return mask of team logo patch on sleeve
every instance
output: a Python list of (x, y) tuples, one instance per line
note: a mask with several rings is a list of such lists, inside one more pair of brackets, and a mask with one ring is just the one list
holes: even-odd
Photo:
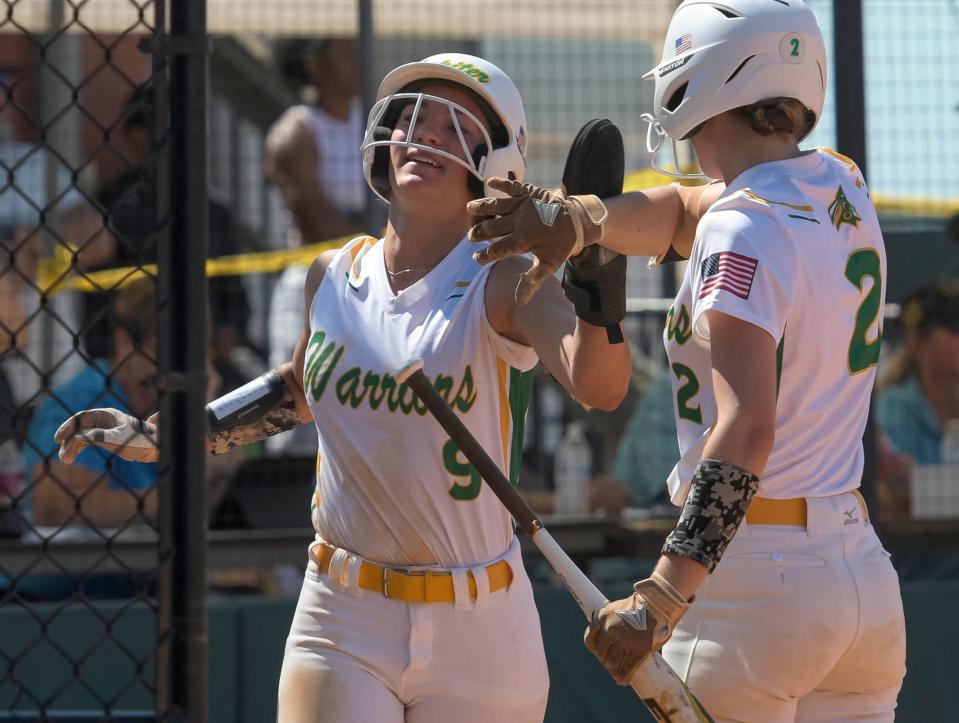
[(725, 290), (742, 299), (748, 299), (759, 260), (733, 252), (725, 251), (712, 254), (703, 261), (701, 267), (702, 286), (698, 298), (702, 299), (715, 290)]
[(858, 214), (855, 208), (848, 200), (841, 185), (837, 189), (836, 195), (828, 209), (832, 222), (837, 230), (845, 223), (857, 228), (861, 218)]

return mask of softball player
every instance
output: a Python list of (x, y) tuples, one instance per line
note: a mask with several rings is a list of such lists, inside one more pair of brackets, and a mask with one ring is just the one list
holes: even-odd
[[(904, 670), (904, 623), (897, 576), (871, 524), (858, 489), (863, 467), (862, 439), (879, 353), (887, 261), (879, 225), (861, 173), (853, 161), (827, 149), (800, 152), (798, 145), (818, 121), (825, 97), (826, 51), (813, 13), (799, 0), (685, 0), (671, 19), (661, 63), (646, 76), (656, 83), (649, 149), (654, 155), (663, 140), (690, 139), (705, 175), (725, 181), (703, 191), (710, 208), (698, 225), (691, 250), (640, 236), (626, 222), (635, 204), (628, 195), (611, 200), (603, 243), (624, 252), (690, 260), (664, 332), (673, 386), (681, 458), (668, 479), (669, 495), (682, 512), (651, 578), (638, 582), (632, 597), (609, 604), (587, 631), (586, 643), (620, 683), (644, 657), (667, 643), (662, 653), (719, 721), (892, 721)], [(534, 251), (550, 265), (577, 244), (570, 234), (545, 228), (528, 202), (509, 210), (495, 231), (512, 233), (480, 254), (493, 260), (518, 249)], [(521, 199), (538, 191), (494, 180), (491, 185)], [(488, 215), (504, 206), (500, 201), (481, 200), (472, 208)], [(473, 230), (472, 238), (489, 238), (488, 221)]]
[[(540, 721), (545, 711), (548, 681), (537, 613), (509, 515), (408, 387), (392, 376), (412, 357), (424, 358), (426, 373), (504, 471), (516, 480), (532, 369), (538, 360), (585, 405), (614, 408), (625, 394), (631, 365), (626, 344), (609, 345), (606, 329), (578, 320), (556, 282), (531, 305), (518, 307), (511, 292), (530, 262), (520, 258), (485, 267), (472, 258), (466, 202), (483, 194), (486, 175), (524, 177), (527, 125), (520, 95), (511, 80), (495, 65), (473, 56), (446, 53), (395, 69), (383, 80), (362, 147), (366, 182), (391, 206), (385, 238), (359, 238), (315, 261), (306, 280), (307, 321), (293, 361), (209, 405), (210, 449), (215, 453), (290, 429), (303, 421), (316, 420), (320, 447), (312, 515), (317, 535), (287, 644), (279, 690), (279, 721)], [(73, 417), (56, 434), (67, 463), (88, 443), (99, 444), (129, 459), (155, 460), (156, 418), (144, 423), (112, 410), (90, 410)], [(625, 308), (625, 272), (619, 278), (621, 306)], [(599, 202), (590, 198), (580, 209), (585, 214)]]

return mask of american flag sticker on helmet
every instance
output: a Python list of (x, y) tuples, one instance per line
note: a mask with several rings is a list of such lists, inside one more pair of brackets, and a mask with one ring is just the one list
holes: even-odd
[(692, 37), (690, 33), (686, 33), (675, 40), (675, 54), (678, 55), (689, 50), (692, 46)]
[(712, 254), (703, 261), (701, 267), (702, 286), (698, 298), (701, 299), (716, 290), (725, 290), (743, 299), (748, 299), (758, 263), (757, 259), (731, 252), (726, 251)]

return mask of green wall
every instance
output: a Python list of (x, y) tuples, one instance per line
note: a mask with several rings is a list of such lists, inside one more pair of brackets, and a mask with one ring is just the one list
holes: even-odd
[[(0, 680), (0, 720), (10, 718), (13, 711), (36, 709), (36, 700), (53, 700), (58, 710), (102, 710), (108, 702), (116, 710), (145, 710), (151, 705), (155, 616), (148, 603), (118, 603), (33, 605), (29, 610), (12, 606), (0, 607), (0, 664), (5, 668)], [(209, 694), (211, 723), (262, 723), (274, 720), (276, 691), (284, 641), (296, 601), (255, 597), (212, 597), (209, 602), (210, 667)], [(536, 590), (551, 674), (551, 687), (547, 717), (549, 723), (651, 721), (629, 688), (617, 687), (581, 644), (584, 619), (564, 588), (541, 585)], [(908, 636), (908, 671), (897, 720), (907, 723), (946, 723), (955, 719), (948, 693), (959, 669), (959, 621), (954, 614), (959, 596), (959, 581), (913, 582), (903, 584)], [(24, 684), (30, 693), (17, 699), (13, 679)], [(623, 596), (630, 590), (626, 585), (606, 589), (609, 595)], [(75, 668), (64, 656), (80, 660)], [(18, 720), (31, 720), (28, 712)]]

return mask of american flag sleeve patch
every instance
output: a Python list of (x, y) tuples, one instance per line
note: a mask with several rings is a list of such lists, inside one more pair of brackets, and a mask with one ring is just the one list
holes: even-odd
[(698, 299), (702, 299), (715, 290), (725, 290), (743, 299), (748, 299), (759, 260), (733, 252), (725, 251), (712, 254), (703, 260), (701, 267), (702, 284)]

